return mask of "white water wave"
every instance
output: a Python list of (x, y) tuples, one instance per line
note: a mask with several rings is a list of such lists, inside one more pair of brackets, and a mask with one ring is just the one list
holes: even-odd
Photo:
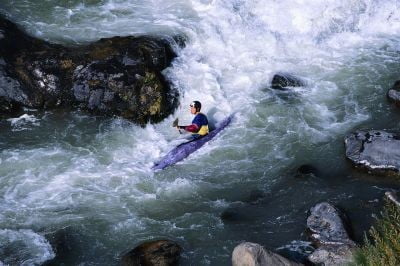
[(17, 118), (11, 118), (6, 120), (10, 122), (13, 131), (20, 131), (33, 129), (31, 128), (34, 127), (40, 126), (40, 119), (36, 118), (34, 115), (24, 114)]
[(38, 265), (43, 263), (55, 257), (55, 253), (47, 240), (42, 236), (36, 233), (31, 230), (26, 229), (14, 230), (6, 229), (2, 229), (0, 232), (0, 242), (2, 243), (0, 247), (0, 259), (7, 265), (20, 265), (24, 266), (33, 265)]

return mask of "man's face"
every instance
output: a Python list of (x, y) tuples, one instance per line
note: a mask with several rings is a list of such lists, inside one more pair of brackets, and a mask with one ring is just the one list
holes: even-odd
[(191, 105), (190, 108), (191, 115), (192, 114), (196, 114), (196, 108), (195, 107)]

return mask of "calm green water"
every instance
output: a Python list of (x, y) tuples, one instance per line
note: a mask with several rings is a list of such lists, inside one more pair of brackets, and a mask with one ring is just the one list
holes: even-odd
[[(56, 256), (53, 265), (117, 265), (121, 255), (143, 241), (164, 238), (176, 240), (184, 249), (181, 265), (229, 265), (233, 248), (243, 240), (260, 243), (268, 248), (298, 259), (312, 250), (304, 233), (308, 208), (321, 201), (329, 201), (344, 209), (351, 218), (354, 238), (358, 241), (373, 221), (371, 214), (379, 212), (383, 194), (388, 188), (400, 188), (397, 180), (358, 173), (345, 159), (343, 137), (354, 129), (399, 129), (400, 111), (386, 101), (386, 92), (398, 78), (399, 61), (400, 17), (397, 1), (309, 1), (306, 6), (300, 1), (241, 1), (237, 0), (163, 1), (43, 1), (19, 0), (0, 3), (0, 11), (36, 37), (63, 44), (82, 43), (117, 35), (157, 34), (161, 35), (184, 34), (189, 40), (185, 49), (178, 51), (179, 56), (164, 74), (181, 89), (181, 105), (173, 115), (161, 123), (142, 128), (122, 119), (91, 116), (82, 112), (41, 112), (28, 109), (23, 117), (0, 121), (0, 260), (5, 264), (38, 265)], [(215, 139), (184, 161), (161, 172), (151, 172), (151, 165), (178, 143), (181, 136), (169, 126), (176, 117), (187, 124), (192, 120), (187, 106), (194, 99), (200, 100), (209, 119), (215, 124), (231, 113), (236, 114), (232, 124)], [(268, 87), (276, 72), (289, 72), (302, 78), (308, 85), (288, 92), (274, 91)], [(296, 179), (296, 169), (303, 164), (311, 164), (319, 170), (318, 175)]]

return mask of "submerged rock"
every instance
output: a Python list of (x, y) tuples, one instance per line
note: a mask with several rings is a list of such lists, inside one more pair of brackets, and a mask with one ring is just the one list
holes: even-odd
[(390, 88), (387, 94), (387, 98), (388, 97), (390, 101), (394, 102), (397, 106), (400, 106), (400, 80), (396, 81), (392, 88)]
[(303, 81), (299, 78), (293, 75), (285, 73), (274, 74), (271, 84), (271, 87), (274, 89), (278, 89), (283, 90), (288, 88), (286, 87), (298, 87), (305, 86), (305, 82)]
[(400, 168), (400, 134), (387, 132), (380, 130), (372, 130), (370, 131), (357, 131), (345, 137), (346, 153), (346, 157), (352, 161), (357, 166), (365, 167), (369, 170), (380, 173), (398, 173)]
[(122, 259), (122, 265), (127, 266), (167, 266), (178, 265), (179, 260), (182, 249), (179, 245), (171, 241), (167, 240), (160, 240), (156, 241), (148, 242), (142, 244), (135, 248), (131, 251), (124, 255)]
[(318, 248), (307, 258), (314, 264), (331, 265), (345, 265), (352, 261), (352, 249), (356, 247), (356, 245), (350, 238), (346, 230), (346, 226), (343, 221), (344, 214), (340, 212), (337, 208), (326, 202), (322, 202), (311, 208), (309, 217), (307, 219), (307, 225), (308, 229), (311, 233), (311, 239)]
[(285, 258), (280, 255), (270, 251), (266, 249), (260, 245), (255, 243), (245, 242), (235, 247), (232, 254), (232, 266), (265, 266), (269, 265), (280, 266), (298, 266), (303, 264), (296, 263), (289, 260)]
[(50, 43), (28, 36), (10, 21), (0, 18), (0, 30), (2, 34), (0, 40), (0, 100), (16, 107), (28, 107), (42, 109), (47, 109), (61, 107), (75, 107), (106, 115), (118, 115), (132, 120), (140, 124), (159, 121), (171, 114), (177, 103), (177, 93), (165, 79), (160, 72), (168, 66), (176, 55), (171, 46), (175, 38), (165, 39), (147, 36), (135, 37), (117, 37), (102, 39), (89, 45), (73, 47), (67, 47)]
[(311, 165), (307, 164), (303, 165), (302, 165), (297, 169), (296, 173), (296, 177), (299, 178), (310, 176), (318, 176), (319, 174), (319, 172), (317, 168)]

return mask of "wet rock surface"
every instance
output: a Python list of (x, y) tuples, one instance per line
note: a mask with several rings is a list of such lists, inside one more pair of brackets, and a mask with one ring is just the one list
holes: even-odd
[(127, 266), (167, 266), (178, 265), (179, 260), (182, 249), (179, 245), (171, 241), (167, 240), (159, 240), (157, 241), (147, 242), (140, 245), (128, 253), (123, 256), (122, 261), (122, 265)]
[(356, 247), (356, 245), (350, 238), (346, 229), (346, 225), (343, 221), (345, 215), (332, 205), (326, 202), (323, 202), (316, 205), (310, 209), (310, 214), (307, 220), (307, 226), (311, 234), (310, 238), (318, 248), (308, 257), (309, 261), (315, 264), (330, 265), (345, 265), (352, 261), (352, 249)]
[(400, 207), (400, 196), (398, 191), (388, 191), (386, 192), (385, 193), (385, 197), (389, 200), (394, 204), (399, 207)]
[(346, 157), (352, 161), (356, 166), (360, 166), (377, 173), (398, 173), (400, 168), (400, 133), (393, 133), (380, 130), (372, 130), (370, 131), (357, 131), (345, 137), (346, 153)]
[(4, 18), (0, 18), (0, 29), (1, 33), (0, 44), (0, 100), (2, 104), (0, 112), (23, 107), (46, 109), (61, 107), (71, 107), (84, 109), (98, 114), (122, 116), (138, 123), (157, 122), (172, 113), (177, 104), (177, 93), (160, 72), (169, 66), (172, 60), (176, 55), (173, 50), (171, 44), (177, 44), (173, 38), (165, 39), (147, 36), (137, 37), (116, 37), (100, 40), (89, 45), (72, 47), (67, 47), (50, 43), (28, 36), (14, 24)]
[(396, 105), (400, 107), (400, 80), (399, 80), (397, 81), (396, 81), (392, 88), (389, 89), (387, 95), (388, 99), (392, 102), (396, 104)]
[(272, 89), (285, 90), (289, 87), (298, 87), (305, 86), (305, 82), (299, 78), (291, 74), (285, 73), (279, 73), (274, 75), (271, 84)]
[(289, 260), (285, 258), (280, 255), (270, 251), (266, 249), (260, 245), (255, 243), (246, 242), (236, 246), (232, 254), (232, 266), (245, 266), (249, 265), (258, 266), (270, 265), (279, 266), (298, 266), (303, 264), (296, 263)]

